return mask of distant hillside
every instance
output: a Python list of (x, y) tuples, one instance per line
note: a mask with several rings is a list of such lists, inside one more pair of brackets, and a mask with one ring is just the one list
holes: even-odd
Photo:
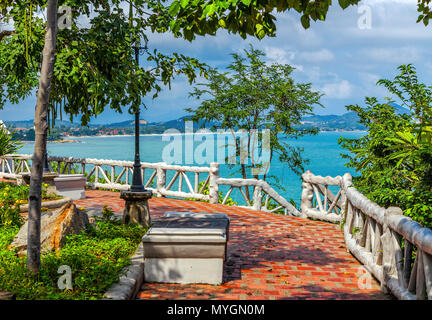
[[(129, 120), (121, 122), (120, 122), (103, 125), (104, 127), (113, 128), (121, 128), (130, 127), (134, 127), (135, 123), (135, 120)], [(140, 127), (145, 126), (149, 123), (145, 120), (140, 119), (139, 124), (140, 122)], [(101, 126), (100, 124), (99, 126)]]
[[(331, 131), (342, 130), (346, 131), (361, 130), (365, 130), (365, 127), (359, 123), (359, 118), (355, 112), (348, 112), (341, 115), (315, 115), (302, 118), (302, 125), (298, 128), (317, 128), (322, 131)], [(88, 129), (77, 124), (66, 121), (57, 120), (55, 127), (66, 129), (71, 129), (77, 135), (77, 130), (85, 132), (85, 134), (91, 134), (87, 131), (94, 131), (94, 134), (100, 133), (99, 131), (104, 128), (102, 131), (108, 131), (112, 134), (116, 134), (113, 130), (119, 130), (125, 133), (133, 133), (135, 121), (133, 119), (125, 121), (112, 123), (102, 125), (100, 124), (90, 124)], [(168, 129), (176, 129), (184, 133), (185, 126), (185, 122), (189, 117), (185, 116), (174, 120), (155, 122), (148, 122), (142, 119), (140, 121), (140, 133), (162, 133)], [(33, 128), (33, 120), (25, 121), (4, 121), (7, 126), (11, 125), (15, 128)], [(392, 105), (395, 109), (396, 113), (401, 114), (408, 113), (409, 110), (397, 104), (393, 103)], [(203, 126), (203, 120), (193, 124), (194, 132)], [(218, 125), (218, 122), (206, 123), (207, 128)]]
[[(305, 117), (302, 119), (302, 123), (301, 128), (317, 128), (322, 131), (331, 131), (342, 130), (347, 131), (360, 130), (364, 130), (366, 129), (363, 125), (359, 123), (359, 118), (356, 113), (351, 111), (341, 115), (317, 115)], [(393, 103), (391, 105), (394, 107), (397, 114), (405, 114), (409, 112), (409, 110), (397, 104)]]
[(365, 130), (365, 127), (359, 123), (359, 118), (355, 112), (349, 112), (342, 115), (317, 115), (305, 117), (302, 120), (302, 124), (301, 128), (317, 128), (323, 131), (330, 131), (343, 130), (347, 131), (360, 130)]
[[(26, 129), (35, 127), (34, 126), (34, 120), (25, 120), (21, 121), (4, 121), (4, 122), (7, 126), (11, 125), (14, 128), (26, 128)], [(70, 121), (60, 120), (56, 120), (55, 123), (55, 127), (62, 127), (69, 128), (78, 127), (81, 126), (75, 123), (71, 123)]]

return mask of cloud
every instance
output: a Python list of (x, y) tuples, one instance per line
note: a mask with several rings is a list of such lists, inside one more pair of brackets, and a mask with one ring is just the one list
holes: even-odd
[(296, 55), (295, 51), (290, 50), (286, 50), (279, 47), (267, 46), (265, 47), (264, 48), (264, 52), (266, 56), (267, 62), (269, 64), (275, 63), (282, 64), (288, 64), (295, 68), (296, 70), (302, 72), (304, 69), (302, 65), (295, 64), (293, 60), (295, 59)]
[(361, 50), (361, 54), (367, 58), (374, 61), (378, 62), (391, 63), (396, 63), (405, 64), (417, 61), (422, 58), (422, 51), (419, 47), (407, 46), (406, 47), (384, 48), (370, 48)]
[(327, 98), (341, 99), (345, 99), (350, 97), (353, 89), (353, 85), (348, 81), (346, 80), (342, 80), (338, 82), (325, 84), (321, 89), (321, 91), (325, 94)]
[(291, 62), (295, 57), (295, 53), (291, 51), (289, 52), (281, 48), (276, 47), (272, 47), (266, 46), (264, 49), (265, 55), (266, 53), (266, 58), (270, 60), (272, 62), (274, 62), (282, 64), (287, 64)]
[(300, 59), (310, 62), (323, 62), (330, 61), (334, 59), (334, 56), (332, 52), (327, 49), (322, 49), (318, 51), (310, 51), (302, 52), (299, 56)]

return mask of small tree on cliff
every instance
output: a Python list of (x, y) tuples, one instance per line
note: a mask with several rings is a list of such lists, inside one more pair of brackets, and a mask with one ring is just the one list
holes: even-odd
[[(245, 179), (251, 176), (258, 179), (260, 171), (264, 181), (267, 177), (267, 169), (275, 155), (293, 171), (298, 174), (304, 171), (303, 165), (305, 161), (301, 156), (302, 148), (290, 146), (284, 139), (291, 138), (296, 139), (306, 134), (316, 133), (316, 129), (306, 130), (296, 130), (303, 116), (311, 114), (315, 105), (319, 105), (321, 94), (312, 90), (310, 83), (295, 83), (291, 75), (294, 68), (287, 64), (266, 64), (262, 59), (264, 52), (254, 49), (251, 45), (250, 50), (245, 50), (246, 57), (233, 53), (233, 62), (228, 66), (229, 72), (223, 73), (213, 70), (209, 78), (209, 82), (195, 88), (191, 95), (198, 99), (210, 97), (202, 102), (197, 109), (185, 109), (192, 114), (192, 121), (202, 121), (204, 127), (208, 123), (217, 123), (212, 129), (221, 128), (230, 131), (234, 137), (237, 130), (246, 130), (246, 138), (236, 137), (234, 140), (237, 162), (240, 166), (241, 175)], [(263, 144), (257, 144), (256, 140), (263, 142), (262, 137), (253, 132), (261, 132), (265, 129), (269, 130), (270, 136), (269, 143), (270, 163), (264, 164), (257, 162), (257, 154), (253, 152), (255, 146), (262, 151)], [(242, 151), (241, 139), (247, 140), (243, 144), (247, 152)], [(242, 160), (242, 154), (247, 154), (247, 158)]]

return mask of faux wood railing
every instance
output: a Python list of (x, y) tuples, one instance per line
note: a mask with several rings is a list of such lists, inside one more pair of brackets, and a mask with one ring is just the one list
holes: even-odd
[[(298, 211), (295, 206), (294, 206), (284, 198), (277, 193), (266, 181), (254, 179), (249, 179), (233, 178), (229, 179), (223, 178), (218, 178), (216, 181), (217, 185), (226, 185), (230, 187), (222, 202), (223, 205), (236, 187), (240, 191), (243, 198), (248, 205), (243, 207), (259, 211), (271, 212), (282, 211), (285, 215), (296, 216), (302, 216), (301, 212)], [(249, 187), (253, 188), (253, 197), (251, 201), (246, 197), (243, 187)], [(270, 203), (274, 204), (270, 209)], [(266, 200), (263, 200), (264, 196)]]
[[(323, 220), (342, 223), (346, 247), (374, 276), (381, 284), (382, 291), (389, 291), (399, 299), (414, 300), (432, 300), (432, 230), (424, 227), (405, 216), (400, 208), (392, 207), (386, 209), (381, 207), (364, 196), (352, 184), (352, 178), (350, 174), (335, 178), (315, 176), (310, 171), (303, 174), (302, 212), (307, 216)], [(327, 210), (324, 204), (326, 196), (321, 204), (313, 208), (313, 196), (320, 198), (320, 194), (326, 194), (330, 205)], [(339, 196), (330, 196), (325, 190), (328, 185), (337, 185), (338, 181), (340, 185)], [(331, 212), (330, 208), (334, 205), (339, 208), (339, 212)], [(323, 191), (322, 193), (317, 185), (322, 185)], [(341, 204), (339, 199), (343, 199)]]
[[(343, 218), (341, 213), (344, 201), (341, 185), (342, 178), (340, 176), (334, 177), (322, 177), (313, 175), (312, 172), (308, 170), (302, 176), (303, 183), (302, 184), (301, 209), (302, 213), (308, 217), (330, 222), (340, 222)], [(338, 190), (336, 196), (329, 188), (329, 186), (335, 186)]]
[[(208, 184), (210, 190), (215, 188), (214, 182), (219, 170), (217, 164), (213, 164), (209, 167), (200, 167), (169, 165), (162, 163), (141, 163), (141, 174), (145, 188), (151, 190), (158, 196), (169, 196), (183, 198), (189, 198), (199, 200), (207, 200), (213, 202), (218, 201), (210, 197), (215, 193), (210, 191), (210, 195), (205, 195), (203, 191)], [(133, 167), (133, 162), (129, 161), (108, 160), (50, 156), (48, 158), (50, 169), (56, 166), (56, 171), (60, 174), (80, 173), (87, 175), (87, 180), (86, 185), (93, 188), (102, 188), (118, 190), (128, 190), (132, 181)], [(0, 178), (7, 178), (20, 179), (22, 173), (30, 172), (32, 155), (9, 155), (0, 159)], [(200, 179), (204, 181), (203, 185), (199, 187)], [(146, 175), (146, 171), (151, 173)], [(176, 191), (173, 187), (177, 187)]]
[[(219, 203), (220, 191), (219, 185), (229, 186), (229, 190), (223, 198), (222, 203), (226, 204), (234, 189), (238, 190), (246, 203), (245, 208), (270, 212), (282, 212), (286, 215), (301, 216), (300, 212), (289, 202), (281, 196), (265, 181), (254, 179), (227, 179), (219, 177), (219, 163), (213, 162), (207, 167), (169, 165), (165, 163), (141, 163), (141, 173), (145, 188), (151, 190), (158, 196), (165, 196), (209, 201), (211, 203)], [(87, 176), (86, 185), (93, 188), (101, 188), (119, 190), (128, 190), (132, 179), (133, 169), (133, 162), (129, 161), (108, 160), (66, 157), (49, 156), (48, 161), (51, 171), (55, 168), (59, 174), (81, 173)], [(8, 155), (0, 159), (0, 178), (7, 178), (20, 179), (22, 173), (30, 172), (32, 155)], [(253, 198), (249, 200), (245, 192), (246, 187), (253, 191)], [(208, 185), (208, 195), (204, 192)]]

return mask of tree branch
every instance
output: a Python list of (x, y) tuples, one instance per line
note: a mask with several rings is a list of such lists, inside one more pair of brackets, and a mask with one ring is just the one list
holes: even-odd
[(4, 31), (0, 31), (0, 41), (4, 40), (2, 39), (13, 34), (17, 32), (14, 31), (6, 30), (2, 30)]

